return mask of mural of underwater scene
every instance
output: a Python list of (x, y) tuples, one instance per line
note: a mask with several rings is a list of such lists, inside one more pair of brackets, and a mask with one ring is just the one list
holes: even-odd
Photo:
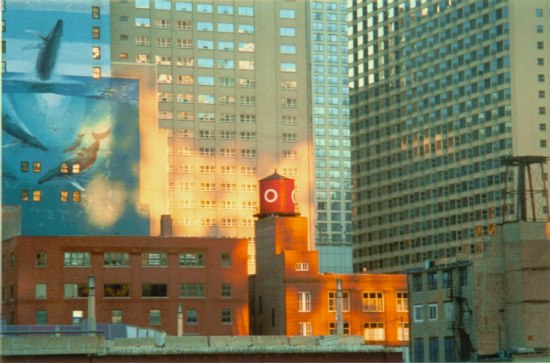
[(108, 78), (94, 79), (90, 77), (66, 76), (45, 77), (38, 72), (34, 74), (24, 73), (4, 73), (2, 83), (2, 157), (3, 205), (21, 205), (23, 213), (22, 232), (26, 235), (149, 235), (149, 216), (147, 208), (139, 204), (139, 163), (138, 80)]

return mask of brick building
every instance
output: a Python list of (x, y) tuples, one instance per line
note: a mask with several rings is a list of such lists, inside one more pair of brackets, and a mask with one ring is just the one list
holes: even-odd
[[(363, 335), (366, 342), (372, 344), (401, 345), (408, 341), (408, 297), (406, 275), (396, 274), (320, 274), (318, 266), (318, 251), (308, 250), (308, 220), (294, 212), (292, 198), (294, 187), (292, 179), (284, 178), (276, 173), (260, 181), (260, 213), (256, 224), (257, 274), (251, 278), (251, 330), (254, 334), (267, 335), (336, 335), (338, 326), (337, 320), (341, 322), (342, 333), (348, 335)], [(339, 303), (337, 284), (341, 285), (342, 296)], [(341, 303), (342, 309), (337, 309)]]
[(2, 241), (2, 316), (9, 325), (71, 324), (87, 318), (88, 277), (93, 274), (96, 280), (96, 322), (125, 323), (138, 326), (158, 328), (172, 335), (177, 335), (177, 319), (178, 305), (182, 305), (184, 334), (216, 335), (248, 335), (248, 330), (247, 239), (188, 238), (179, 237), (73, 236), (45, 237), (41, 236), (16, 236)]

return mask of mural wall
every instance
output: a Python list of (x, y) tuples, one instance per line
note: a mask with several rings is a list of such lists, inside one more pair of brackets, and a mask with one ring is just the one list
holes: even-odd
[[(139, 172), (140, 152), (138, 95), (140, 83), (136, 80), (106, 77), (110, 72), (108, 60), (108, 37), (108, 14), (102, 14), (94, 20), (90, 13), (92, 6), (90, 1), (70, 2), (53, 0), (36, 7), (35, 1), (7, 1), (5, 14), (6, 30), (3, 37), (6, 42), (5, 69), (2, 80), (2, 205), (21, 205), (23, 235), (91, 235), (98, 234), (149, 235), (149, 213), (147, 208), (139, 203)], [(102, 33), (100, 39), (91, 40), (91, 30), (96, 22)], [(95, 54), (103, 51), (98, 59)]]

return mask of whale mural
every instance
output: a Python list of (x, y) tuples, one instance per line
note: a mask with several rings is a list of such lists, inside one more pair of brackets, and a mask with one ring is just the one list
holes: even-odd
[(47, 36), (45, 36), (35, 31), (29, 30), (27, 31), (33, 33), (43, 41), (41, 43), (24, 47), (23, 50), (39, 48), (39, 50), (36, 61), (36, 65), (35, 67), (37, 76), (42, 80), (48, 80), (50, 79), (56, 63), (63, 33), (63, 20), (59, 19)]
[(16, 145), (19, 145), (31, 147), (44, 151), (48, 151), (48, 148), (33, 135), (19, 118), (9, 98), (5, 98), (2, 103), (2, 131), (15, 141), (4, 144), (3, 147), (8, 147)]

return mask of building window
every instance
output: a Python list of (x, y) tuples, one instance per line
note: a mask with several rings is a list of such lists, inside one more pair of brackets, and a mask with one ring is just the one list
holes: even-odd
[[(336, 312), (336, 291), (329, 291), (328, 294), (328, 308), (329, 312)], [(342, 307), (344, 312), (349, 311), (350, 311), (350, 305), (349, 292), (347, 291), (342, 291)]]
[(41, 252), (37, 252), (35, 256), (35, 267), (47, 267), (48, 261), (48, 254), (49, 253), (40, 251)]
[(29, 162), (27, 161), (21, 161), (20, 166), (20, 171), (24, 173), (29, 172)]
[(104, 255), (104, 266), (130, 266), (130, 264), (129, 253), (125, 252), (105, 252)]
[(144, 252), (146, 253), (142, 253), (142, 266), (149, 267), (167, 266), (168, 262), (167, 255), (167, 253), (161, 252)]
[(450, 321), (454, 319), (454, 305), (452, 301), (446, 301), (448, 302), (444, 302), (444, 316), (445, 320)]
[(222, 324), (231, 324), (232, 322), (232, 311), (233, 310), (224, 308), (221, 312), (221, 320)]
[(364, 312), (384, 312), (384, 301), (382, 292), (362, 292), (362, 306)]
[(181, 253), (179, 256), (179, 263), (180, 267), (204, 267), (205, 262), (204, 255), (203, 253), (195, 252), (189, 252), (185, 253)]
[(143, 283), (142, 286), (142, 297), (168, 297), (168, 295), (167, 284), (159, 284), (147, 283)]
[(114, 324), (121, 324), (123, 321), (123, 311), (118, 309), (114, 309), (116, 310), (112, 310), (111, 315), (111, 323)]
[(149, 323), (152, 327), (153, 326), (161, 325), (161, 314), (160, 310), (150, 310), (149, 315)]
[(92, 70), (92, 78), (95, 79), (100, 79), (101, 77), (101, 68), (99, 67), (93, 67)]
[(413, 318), (414, 322), (423, 322), (424, 320), (424, 306), (420, 304), (421, 305), (414, 305), (413, 310)]
[(20, 192), (20, 197), (21, 201), (28, 202), (29, 200), (29, 191), (25, 189), (22, 189)]
[(407, 312), (409, 311), (408, 306), (408, 292), (397, 292), (397, 312)]
[(91, 266), (91, 253), (85, 252), (65, 252), (64, 255), (64, 266)]
[(302, 291), (303, 292), (298, 292), (298, 312), (311, 312), (311, 293)]
[(181, 284), (180, 285), (180, 297), (185, 298), (204, 298), (205, 296), (205, 288), (204, 284), (200, 283), (183, 283)]
[(32, 198), (33, 202), (40, 202), (41, 200), (41, 191), (39, 190), (35, 190), (34, 189)]
[(232, 296), (232, 285), (230, 284), (223, 283), (221, 286), (221, 297), (224, 298), (231, 298)]
[(299, 335), (302, 336), (311, 336), (312, 334), (312, 323), (310, 322), (299, 322)]
[(93, 28), (92, 26), (92, 39), (100, 39), (100, 27), (98, 27), (94, 26)]
[(305, 262), (300, 262), (302, 263), (296, 263), (295, 266), (295, 270), (298, 271), (308, 271), (309, 269), (309, 264)]
[(130, 297), (130, 286), (129, 284), (121, 283), (106, 283), (108, 284), (104, 284), (104, 297), (120, 298), (123, 297)]
[(412, 277), (412, 285), (413, 292), (418, 292), (423, 290), (422, 281), (422, 275), (420, 274), (413, 274)]
[(367, 341), (381, 341), (385, 340), (385, 334), (384, 323), (380, 322), (366, 322), (368, 323), (364, 323), (364, 339)]
[(467, 275), (467, 271), (466, 267), (463, 267), (459, 268), (459, 284), (462, 288), (462, 286), (467, 286), (468, 282)]
[(438, 305), (436, 304), (429, 304), (428, 307), (429, 315), (429, 319), (430, 321), (434, 321), (438, 320)]
[(223, 253), (220, 255), (221, 263), (221, 267), (231, 267), (232, 265), (231, 254), (227, 253)]
[(452, 362), (457, 360), (456, 357), (455, 339), (454, 336), (446, 336), (448, 337), (444, 337), (445, 361), (448, 362)]
[(540, 147), (542, 148), (546, 148), (547, 146), (547, 140), (545, 139), (541, 139), (540, 142)]
[(442, 275), (442, 287), (445, 288), (449, 288), (451, 284), (451, 271), (449, 270), (443, 270)]
[(409, 323), (407, 322), (398, 322), (397, 325), (397, 340), (400, 341), (409, 341), (410, 337), (409, 332), (410, 334), (409, 327)]
[(541, 115), (545, 115), (546, 113), (546, 107), (541, 106), (541, 107), (538, 108), (538, 114)]
[(186, 312), (186, 323), (191, 325), (195, 325), (198, 324), (198, 313), (196, 309), (187, 309)]
[(423, 338), (415, 338), (414, 341), (414, 362), (424, 362), (424, 343)]
[(428, 290), (436, 290), (437, 288), (437, 272), (429, 272), (427, 275), (427, 286)]
[(438, 362), (439, 360), (439, 341), (438, 337), (430, 337), (429, 340), (429, 361), (432, 362)]
[[(337, 324), (334, 322), (330, 322), (329, 325), (329, 335), (337, 335)], [(350, 333), (350, 327), (348, 322), (343, 322), (343, 335), (349, 335)]]
[(88, 295), (88, 287), (86, 283), (65, 283), (64, 286), (64, 298), (80, 298), (87, 297)]
[(80, 199), (81, 194), (80, 191), (73, 191), (72, 196), (72, 200), (75, 204), (76, 203), (80, 202), (81, 198)]
[(92, 49), (92, 59), (100, 59), (101, 57), (101, 50), (99, 46), (93, 46)]
[(36, 325), (47, 325), (48, 323), (48, 311), (44, 310), (37, 310), (35, 314), (36, 318)]
[(41, 163), (39, 162), (33, 162), (33, 172), (36, 173), (40, 173), (41, 171)]
[(542, 41), (538, 41), (537, 44), (537, 49), (539, 50), (543, 50), (544, 48), (544, 42)]
[(35, 284), (35, 299), (46, 299), (47, 297), (47, 285), (42, 283), (37, 283), (39, 284)]
[(99, 19), (100, 17), (100, 7), (96, 6), (92, 6), (91, 12), (92, 16), (92, 19)]

